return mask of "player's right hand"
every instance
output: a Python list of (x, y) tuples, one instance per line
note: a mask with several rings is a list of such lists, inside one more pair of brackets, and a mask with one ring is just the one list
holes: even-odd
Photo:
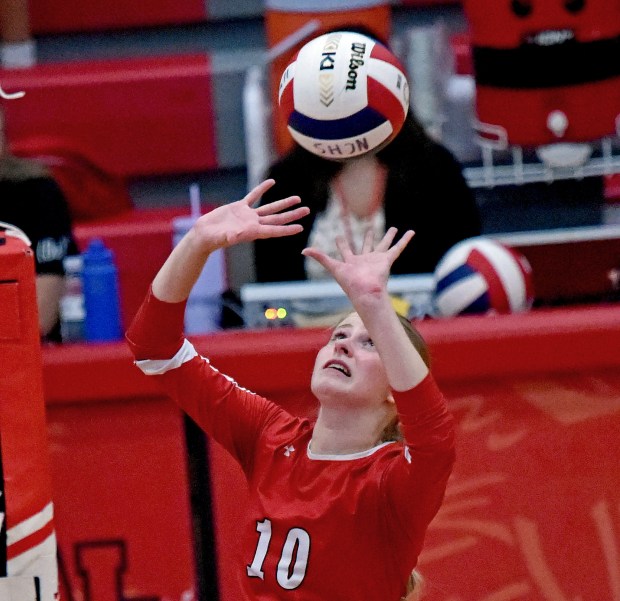
[(292, 196), (257, 207), (253, 207), (260, 197), (276, 183), (272, 178), (260, 183), (241, 200), (220, 206), (199, 218), (193, 228), (195, 235), (206, 252), (260, 239), (292, 235), (302, 232), (302, 226), (293, 222), (309, 214), (309, 208), (304, 206), (294, 207), (301, 202), (300, 196)]

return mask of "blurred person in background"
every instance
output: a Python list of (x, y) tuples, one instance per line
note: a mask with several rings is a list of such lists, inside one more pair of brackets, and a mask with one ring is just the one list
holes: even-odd
[(64, 195), (49, 169), (35, 160), (14, 156), (10, 151), (5, 133), (4, 113), (0, 108), (0, 221), (16, 226), (23, 231), (31, 241), (35, 262), (37, 300), (41, 340), (48, 342), (60, 342), (59, 303), (64, 290), (64, 273), (63, 260), (69, 254), (77, 254), (78, 250), (72, 234), (72, 227), (68, 204)]
[(461, 167), (450, 151), (429, 137), (410, 112), (402, 129), (392, 142), (377, 153), (342, 162), (324, 159), (309, 152), (297, 145), (269, 169), (268, 177), (275, 179), (276, 185), (264, 195), (263, 204), (297, 193), (312, 212), (301, 221), (305, 231), (299, 236), (255, 241), (255, 275), (258, 282), (290, 281), (325, 278), (328, 274), (322, 267), (300, 254), (308, 244), (319, 248), (332, 257), (337, 256), (336, 237), (343, 236), (352, 248), (359, 249), (367, 232), (373, 231), (375, 240), (380, 240), (390, 227), (415, 230), (416, 236), (393, 265), (392, 274), (431, 273), (444, 253), (458, 241), (481, 234), (481, 223), (476, 201), (463, 176)]

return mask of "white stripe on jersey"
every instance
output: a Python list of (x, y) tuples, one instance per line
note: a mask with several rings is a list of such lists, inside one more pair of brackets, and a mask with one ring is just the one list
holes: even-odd
[(255, 393), (241, 386), (231, 377), (221, 372), (210, 363), (209, 359), (198, 354), (193, 345), (185, 338), (183, 345), (172, 359), (160, 360), (145, 360), (135, 361), (136, 366), (147, 375), (161, 375), (171, 370), (179, 368), (180, 366), (198, 356), (207, 363), (212, 370), (220, 375), (244, 392)]
[(53, 518), (53, 503), (50, 502), (39, 512), (7, 530), (7, 545), (9, 546), (38, 531), (49, 523)]
[(151, 359), (136, 361), (135, 364), (140, 370), (147, 375), (161, 375), (173, 369), (177, 369), (184, 363), (189, 361), (199, 354), (189, 341), (185, 338), (183, 345), (172, 359), (158, 360), (149, 360)]

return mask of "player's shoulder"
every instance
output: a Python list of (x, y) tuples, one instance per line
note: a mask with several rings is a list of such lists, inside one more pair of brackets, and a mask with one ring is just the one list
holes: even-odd
[(277, 404), (270, 401), (270, 414), (268, 423), (265, 425), (268, 427), (270, 436), (274, 439), (286, 439), (307, 434), (312, 431), (312, 425), (309, 419), (295, 416)]
[(269, 411), (269, 415), (264, 424), (258, 442), (265, 452), (269, 454), (281, 452), (286, 456), (293, 455), (297, 456), (305, 452), (312, 435), (312, 425), (310, 420), (294, 416), (272, 403)]

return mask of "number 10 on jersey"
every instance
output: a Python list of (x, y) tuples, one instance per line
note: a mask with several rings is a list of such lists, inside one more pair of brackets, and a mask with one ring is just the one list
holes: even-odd
[[(306, 573), (310, 549), (310, 536), (306, 531), (300, 528), (291, 528), (288, 533), (281, 551), (276, 573), (277, 583), (286, 590), (293, 590), (299, 587), (303, 581)], [(247, 573), (249, 577), (257, 577), (264, 581), (265, 577), (262, 567), (269, 550), (272, 534), (271, 522), (268, 518), (256, 523), (256, 530), (260, 534), (252, 564), (247, 566)]]

